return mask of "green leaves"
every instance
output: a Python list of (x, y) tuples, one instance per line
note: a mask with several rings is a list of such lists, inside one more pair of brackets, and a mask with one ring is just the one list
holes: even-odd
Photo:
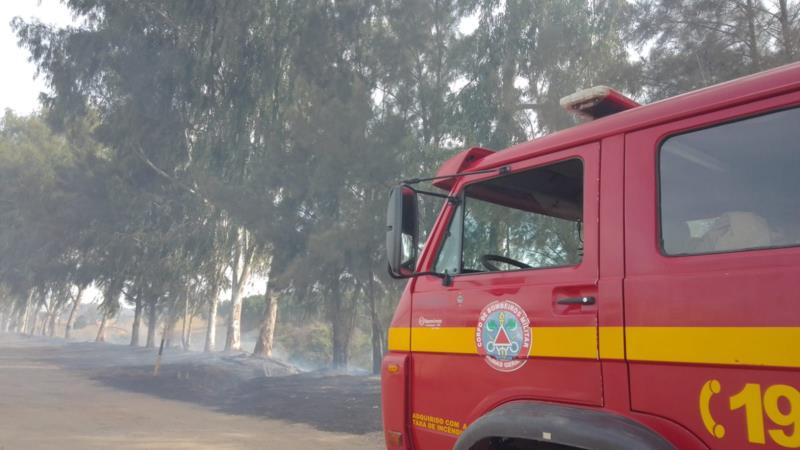
[[(305, 313), (330, 320), (347, 335), (354, 316), (369, 313), (376, 335), (390, 316), (400, 288), (384, 276), (383, 217), (386, 188), (399, 179), (433, 173), (441, 162), (467, 146), (485, 146), (496, 150), (577, 124), (560, 107), (557, 100), (581, 88), (604, 84), (638, 97), (660, 98), (795, 59), (798, 52), (798, 2), (779, 0), (774, 6), (758, 0), (714, 1), (536, 0), (402, 0), (300, 1), (278, 0), (69, 0), (80, 26), (60, 30), (34, 21), (14, 20), (14, 28), (51, 89), (44, 99), (44, 118), (20, 118), (6, 114), (0, 138), (0, 282), (28, 287), (55, 278), (137, 286), (168, 309), (187, 283), (202, 289), (222, 283), (235, 250), (234, 230), (246, 229), (259, 249), (256, 266)], [(423, 204), (424, 229), (429, 229), (441, 205), (436, 202)], [(339, 352), (349, 339), (335, 332)], [(535, 239), (557, 239), (540, 232)]]
[(800, 44), (800, 5), (797, 1), (731, 0), (720, 1), (702, 0), (671, 1), (657, 0), (636, 2), (635, 43), (641, 47), (649, 47), (645, 77), (647, 81), (647, 95), (650, 100), (656, 100), (725, 81), (787, 63), (797, 61)]

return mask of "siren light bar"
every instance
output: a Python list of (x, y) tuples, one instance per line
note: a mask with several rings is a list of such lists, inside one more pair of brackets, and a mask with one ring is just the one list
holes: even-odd
[(581, 90), (564, 97), (560, 101), (560, 105), (566, 110), (581, 117), (593, 120), (638, 107), (639, 103), (619, 92), (606, 86), (597, 86), (590, 88)]

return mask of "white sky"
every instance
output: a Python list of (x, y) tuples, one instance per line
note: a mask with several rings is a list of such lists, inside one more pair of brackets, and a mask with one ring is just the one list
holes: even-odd
[(72, 17), (67, 7), (57, 0), (0, 0), (0, 53), (3, 59), (3, 67), (0, 71), (0, 115), (7, 107), (24, 116), (38, 109), (38, 95), (46, 89), (43, 79), (34, 79), (35, 73), (35, 65), (28, 61), (29, 52), (17, 46), (17, 39), (10, 26), (11, 19), (18, 16), (26, 20), (36, 18), (44, 23), (64, 26), (72, 23)]

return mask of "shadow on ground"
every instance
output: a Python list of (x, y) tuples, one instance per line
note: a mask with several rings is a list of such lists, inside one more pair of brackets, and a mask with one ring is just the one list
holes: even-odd
[(230, 380), (225, 373), (206, 370), (201, 371), (181, 364), (163, 366), (158, 377), (152, 376), (152, 367), (140, 367), (120, 369), (108, 369), (92, 378), (115, 388), (176, 400), (198, 403), (231, 414), (241, 414), (309, 424), (320, 430), (362, 434), (381, 431), (381, 416), (379, 407), (380, 389), (378, 379), (370, 377), (345, 375), (303, 374), (255, 378), (248, 380)]

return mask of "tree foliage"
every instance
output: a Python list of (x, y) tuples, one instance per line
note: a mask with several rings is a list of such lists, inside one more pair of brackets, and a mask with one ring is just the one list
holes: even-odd
[[(67, 0), (79, 24), (61, 29), (17, 18), (12, 25), (51, 90), (42, 96), (43, 114), (25, 119), (7, 112), (0, 127), (0, 315), (25, 322), (42, 308), (62, 310), (75, 293), (93, 283), (103, 290), (102, 315), (111, 318), (122, 305), (135, 308), (148, 329), (146, 345), (155, 345), (157, 323), (162, 322), (170, 335), (178, 323), (201, 314), (214, 324), (220, 292), (230, 291), (235, 307), (221, 309), (228, 325), (227, 347), (234, 349), (242, 321), (235, 312), (252, 272), (266, 293), (259, 309), (245, 301), (245, 323), (259, 330), (255, 353), (269, 356), (275, 336), (299, 335), (274, 331), (287, 312), (330, 324), (330, 363), (346, 367), (355, 328), (372, 336), (373, 365), (384, 351), (386, 327), (401, 286), (386, 277), (382, 246), (384, 197), (388, 187), (399, 179), (431, 173), (441, 161), (469, 146), (499, 149), (577, 124), (557, 104), (562, 96), (592, 85), (611, 85), (641, 99), (657, 99), (798, 59), (800, 7), (790, 0), (650, 0), (646, 1), (398, 0), (169, 0)], [(424, 215), (432, 218), (439, 206), (427, 204)], [(207, 350), (215, 347), (215, 333), (208, 333)]]

